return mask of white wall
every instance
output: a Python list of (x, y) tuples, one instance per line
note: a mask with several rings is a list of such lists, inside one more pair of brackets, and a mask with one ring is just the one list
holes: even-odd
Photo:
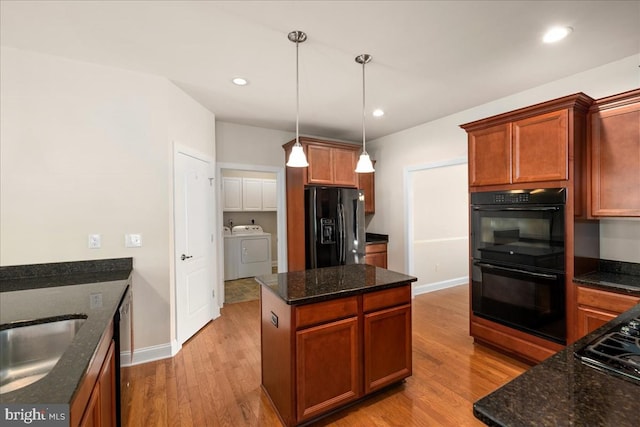
[[(215, 154), (215, 117), (164, 78), (3, 47), (0, 51), (0, 129), (0, 266), (124, 257), (134, 257), (133, 293), (135, 349), (168, 345), (173, 335), (172, 248), (173, 211), (172, 206), (172, 141), (176, 140), (213, 158)], [(141, 233), (143, 238), (143, 248), (124, 248), (124, 233)], [(102, 248), (87, 249), (87, 236), (90, 232), (102, 234)]]
[(217, 162), (253, 165), (264, 165), (280, 167), (285, 167), (285, 153), (282, 145), (295, 138), (295, 133), (218, 121), (216, 125), (216, 140)]
[[(366, 147), (376, 162), (376, 199), (384, 202), (377, 205), (375, 214), (369, 224), (368, 231), (390, 234), (388, 268), (404, 272), (406, 263), (406, 243), (404, 233), (406, 214), (404, 207), (403, 169), (409, 166), (444, 161), (467, 156), (467, 136), (458, 125), (578, 92), (583, 92), (596, 99), (640, 87), (640, 54), (513, 95), (372, 141)], [(601, 237), (604, 241), (601, 251), (601, 258), (640, 263), (640, 251), (615, 251), (619, 243), (625, 248), (638, 249), (638, 243), (630, 243), (621, 237), (637, 235), (640, 222), (628, 220), (601, 221)]]

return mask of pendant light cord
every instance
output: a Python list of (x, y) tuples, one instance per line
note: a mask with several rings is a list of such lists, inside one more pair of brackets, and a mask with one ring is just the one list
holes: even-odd
[(299, 144), (299, 54), (298, 50), (299, 42), (296, 38), (296, 96), (296, 144)]
[(366, 148), (365, 127), (365, 119), (366, 115), (365, 110), (365, 65), (366, 61), (363, 60), (362, 65), (362, 124), (363, 146), (363, 153), (366, 153)]

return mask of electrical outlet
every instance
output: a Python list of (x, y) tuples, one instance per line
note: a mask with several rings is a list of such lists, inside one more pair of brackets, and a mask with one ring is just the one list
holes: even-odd
[(92, 249), (96, 249), (101, 247), (101, 235), (99, 234), (92, 234), (88, 235), (88, 248)]
[(132, 248), (137, 247), (141, 247), (142, 245), (142, 238), (141, 234), (125, 234), (125, 247)]

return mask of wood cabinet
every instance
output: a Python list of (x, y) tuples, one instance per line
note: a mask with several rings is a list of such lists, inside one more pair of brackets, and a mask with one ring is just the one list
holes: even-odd
[(306, 423), (362, 398), (368, 394), (408, 377), (412, 372), (411, 337), (411, 285), (407, 284), (394, 288), (297, 306), (288, 305), (272, 292), (261, 286), (261, 313), (262, 385), (285, 427)]
[(382, 242), (380, 243), (370, 243), (366, 244), (365, 249), (365, 258), (366, 264), (372, 265), (383, 268), (387, 269), (387, 243)]
[(412, 353), (410, 287), (396, 288), (363, 295), (364, 323), (364, 393), (367, 394), (406, 378), (412, 374)]
[(70, 426), (86, 426), (107, 427), (116, 426), (117, 422), (116, 415), (116, 390), (118, 386), (115, 375), (115, 344), (113, 340), (113, 323), (111, 323), (103, 335), (93, 358), (71, 404), (70, 411)]
[(115, 400), (115, 368), (114, 343), (112, 342), (109, 348), (105, 361), (104, 361), (97, 381), (92, 392), (84, 414), (80, 423), (81, 427), (108, 427), (116, 425), (115, 412), (116, 403)]
[(302, 421), (316, 417), (330, 410), (355, 400), (361, 395), (359, 358), (359, 336), (358, 319), (357, 315), (351, 317), (296, 331), (296, 370), (297, 392), (297, 420)]
[[(375, 172), (370, 173), (362, 173), (358, 174), (358, 188), (363, 190), (365, 198), (365, 215), (374, 214), (375, 212)], [(375, 161), (372, 161), (374, 165), (375, 165)]]
[(584, 142), (584, 126), (587, 110), (593, 100), (584, 94), (576, 94), (460, 126), (468, 132), (469, 186), (483, 186), (555, 181), (565, 181), (570, 179), (570, 162), (576, 140), (580, 148)]
[(598, 217), (605, 216), (640, 217), (640, 89), (638, 89), (596, 101), (589, 111), (589, 140), (591, 160), (591, 215)]
[(640, 297), (592, 288), (577, 286), (577, 310), (576, 337), (580, 338), (612, 320), (622, 313), (640, 302)]
[[(351, 144), (305, 137), (300, 137), (299, 140), (306, 154), (309, 164), (307, 168), (286, 167), (287, 226), (288, 271), (300, 271), (305, 269), (305, 221), (304, 190), (305, 186), (321, 185), (360, 188), (364, 190), (365, 200), (365, 214), (375, 212), (374, 179), (374, 174), (356, 174), (355, 170), (359, 153), (361, 149), (360, 145)], [(283, 145), (285, 152), (285, 161), (289, 156), (295, 139)]]
[[(530, 189), (537, 188), (565, 188), (567, 193), (565, 208), (564, 255), (567, 310), (567, 333), (570, 342), (575, 326), (574, 287), (572, 283), (574, 272), (574, 241), (583, 228), (572, 226), (574, 219), (587, 219), (587, 114), (594, 100), (582, 92), (461, 125), (468, 135), (469, 192)], [(470, 334), (476, 341), (504, 351), (531, 362), (540, 362), (563, 347), (559, 344), (478, 316), (470, 310)], [(470, 265), (470, 277), (474, 268)]]
[(309, 165), (308, 170), (308, 184), (319, 185), (331, 185), (353, 187), (357, 187), (357, 176), (355, 169), (357, 162), (357, 151), (351, 148), (342, 148), (331, 145), (310, 144), (306, 144), (307, 152), (307, 157)]

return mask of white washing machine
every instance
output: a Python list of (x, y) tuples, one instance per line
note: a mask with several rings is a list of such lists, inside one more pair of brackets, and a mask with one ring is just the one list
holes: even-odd
[(225, 230), (224, 243), (225, 256), (224, 261), (225, 267), (224, 280), (234, 280), (239, 278), (252, 277), (267, 274), (271, 274), (272, 270), (271, 243), (271, 234), (264, 232), (261, 226), (257, 225), (241, 225), (232, 227), (230, 235)]

